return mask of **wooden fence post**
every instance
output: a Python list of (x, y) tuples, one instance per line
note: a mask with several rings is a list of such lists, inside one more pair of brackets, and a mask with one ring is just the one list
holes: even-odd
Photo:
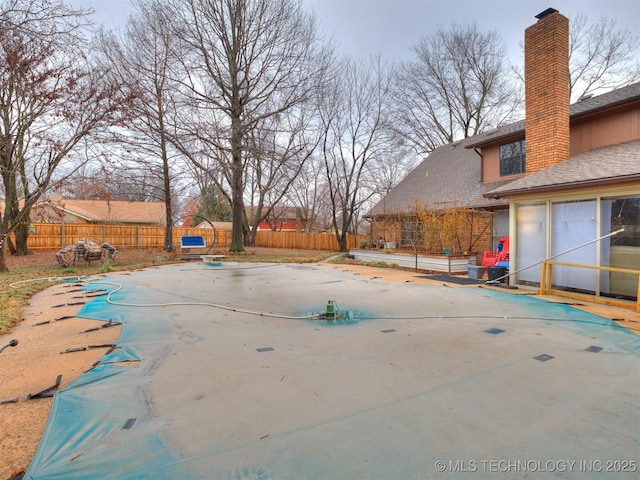
[[(159, 233), (157, 226), (114, 224), (67, 224), (63, 222), (56, 224), (36, 223), (36, 234), (30, 236), (29, 248), (34, 250), (57, 249), (65, 248), (66, 244), (83, 238), (98, 240), (102, 235), (102, 241), (111, 243), (118, 248), (164, 248), (164, 236)], [(256, 247), (304, 249), (337, 251), (338, 245), (334, 235), (326, 234), (283, 232), (259, 231), (256, 236)], [(181, 236), (202, 234), (209, 245), (216, 238), (210, 229), (203, 230), (191, 227), (174, 227), (172, 234), (174, 242), (178, 244)], [(231, 230), (217, 230), (218, 240), (217, 248), (226, 248), (230, 245)], [(351, 248), (357, 248), (358, 242), (367, 238), (359, 235), (349, 235), (347, 244)]]

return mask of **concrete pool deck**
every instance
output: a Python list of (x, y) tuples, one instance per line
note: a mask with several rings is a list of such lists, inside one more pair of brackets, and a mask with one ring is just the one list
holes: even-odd
[[(615, 473), (615, 478), (636, 478), (640, 451), (640, 337), (606, 318), (546, 299), (493, 288), (457, 287), (418, 278), (416, 273), (333, 265), (223, 264), (219, 268), (193, 262), (100, 279), (89, 287), (113, 292), (86, 305), (78, 316), (124, 323), (116, 350), (55, 397), (49, 424), (25, 478), (256, 478), (363, 479), (491, 477), (498, 478), (598, 478)], [(328, 322), (317, 317), (331, 299), (341, 312), (349, 312), (349, 321)], [(624, 311), (628, 321), (637, 320), (637, 314)]]

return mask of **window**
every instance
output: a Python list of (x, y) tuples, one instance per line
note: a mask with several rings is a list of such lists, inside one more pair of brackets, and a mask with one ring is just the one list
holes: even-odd
[[(582, 200), (555, 202), (551, 202), (551, 235), (550, 254), (554, 256), (553, 260), (582, 265), (597, 265), (597, 244), (593, 243), (575, 248), (584, 243), (597, 238), (597, 203), (596, 198)], [(571, 290), (586, 293), (595, 293), (597, 285), (597, 271), (595, 270), (556, 265), (553, 269), (552, 284), (559, 289)]]
[[(541, 268), (540, 263), (548, 256), (546, 248), (547, 244), (547, 230), (548, 226), (547, 217), (547, 206), (544, 202), (540, 204), (524, 204), (516, 207), (517, 266), (521, 271), (516, 275), (519, 282), (529, 282), (532, 284), (539, 284), (541, 276)], [(522, 269), (522, 267), (531, 267), (527, 268)]]
[(500, 176), (504, 176), (525, 173), (526, 168), (525, 157), (525, 140), (519, 140), (511, 143), (500, 145)]
[(402, 223), (401, 230), (401, 246), (406, 247), (415, 247), (418, 240), (418, 236), (417, 229), (415, 221), (405, 219)]
[[(632, 196), (601, 198), (601, 226), (600, 235), (606, 235), (612, 232), (622, 231), (601, 242), (601, 265), (624, 269), (640, 270), (640, 195), (630, 195)], [(638, 279), (637, 275), (627, 273), (606, 271), (601, 274), (600, 290), (603, 295), (636, 300), (638, 292)]]
[[(587, 198), (579, 200), (524, 204), (516, 205), (516, 232), (517, 238), (516, 265), (518, 270), (516, 282), (536, 284), (540, 281), (542, 259), (548, 258), (571, 264), (610, 267), (621, 269), (640, 270), (640, 194), (632, 194), (625, 196)], [(553, 269), (552, 283), (554, 288), (637, 301), (638, 289), (638, 274), (621, 271), (597, 270), (571, 267), (567, 265), (556, 265)]]

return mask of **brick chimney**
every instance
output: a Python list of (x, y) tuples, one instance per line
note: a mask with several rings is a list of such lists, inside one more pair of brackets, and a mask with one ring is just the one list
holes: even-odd
[(526, 173), (532, 173), (546, 168), (569, 158), (570, 137), (569, 117), (569, 69), (568, 65), (569, 45), (569, 20), (554, 9), (550, 8), (536, 16), (537, 22), (525, 30), (525, 96), (526, 118), (525, 122), (526, 136)]

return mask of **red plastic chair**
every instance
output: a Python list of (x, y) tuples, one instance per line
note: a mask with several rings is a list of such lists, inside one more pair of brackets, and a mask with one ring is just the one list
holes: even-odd
[(499, 254), (496, 263), (499, 262), (508, 261), (509, 259), (509, 236), (505, 236), (499, 240), (500, 244), (499, 250)]
[(498, 251), (488, 251), (484, 252), (483, 260), (482, 265), (485, 268), (489, 267), (494, 266), (499, 262), (504, 262), (509, 260), (509, 236), (505, 236), (499, 240)]
[(485, 251), (484, 254), (482, 265), (485, 268), (493, 266), (497, 263), (499, 255), (499, 252), (495, 251)]

